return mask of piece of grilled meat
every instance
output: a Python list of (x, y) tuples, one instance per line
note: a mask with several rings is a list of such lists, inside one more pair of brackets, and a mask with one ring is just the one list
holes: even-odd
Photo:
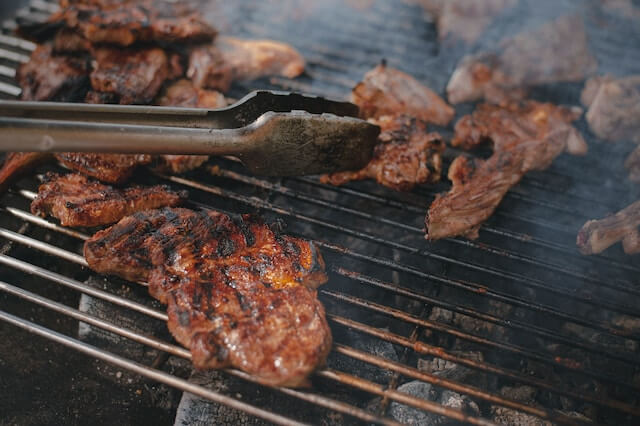
[(630, 254), (640, 253), (640, 200), (623, 209), (615, 214), (599, 220), (593, 220), (586, 222), (578, 234), (577, 239), (577, 245), (581, 253), (585, 255), (597, 254), (603, 251), (617, 242), (621, 241), (625, 253)]
[(0, 195), (18, 178), (29, 172), (39, 164), (47, 161), (52, 158), (52, 154), (41, 152), (11, 152), (6, 154), (3, 165), (0, 169)]
[(100, 273), (114, 274), (133, 281), (148, 281), (151, 296), (168, 305), (168, 327), (178, 342), (189, 348), (196, 368), (221, 368), (231, 366), (249, 373), (262, 383), (270, 385), (296, 386), (305, 383), (307, 376), (325, 361), (331, 345), (331, 334), (315, 289), (327, 280), (321, 255), (311, 242), (279, 234), (256, 217), (248, 215), (233, 218), (218, 212), (165, 208), (137, 213), (98, 233), (86, 242), (84, 252), (90, 267)]
[(440, 178), (442, 167), (442, 159), (441, 155), (445, 148), (445, 144), (438, 133), (427, 133), (427, 127), (425, 121), (404, 115), (394, 116), (384, 116), (375, 121), (381, 128), (381, 133), (378, 138), (379, 142), (374, 149), (373, 157), (367, 166), (361, 170), (339, 172), (322, 176), (321, 182), (336, 185), (341, 185), (353, 180), (374, 179), (380, 184), (399, 191), (410, 191), (416, 184), (437, 182)]
[(229, 89), (233, 81), (246, 81), (268, 76), (281, 76), (289, 78), (293, 78), (303, 74), (305, 67), (305, 61), (301, 54), (290, 45), (272, 40), (246, 40), (229, 37), (218, 37), (213, 45), (194, 48), (190, 55), (189, 64), (187, 75), (194, 83), (196, 87), (205, 87), (225, 92)]
[(165, 185), (159, 185), (148, 187), (135, 186), (122, 189), (117, 189), (89, 179), (85, 176), (78, 174), (68, 174), (63, 176), (49, 172), (45, 177), (44, 183), (40, 185), (37, 196), (31, 204), (31, 213), (44, 217), (48, 214), (58, 219), (63, 226), (82, 226), (89, 227), (112, 224), (127, 216), (139, 211), (169, 206), (176, 206), (185, 200), (188, 194), (184, 191), (178, 192), (173, 191)]
[(85, 59), (54, 54), (51, 46), (38, 46), (32, 54), (29, 61), (19, 66), (15, 77), (22, 90), (21, 99), (32, 101), (50, 101), (73, 102), (82, 100), (89, 89), (89, 73), (88, 64)]
[(491, 23), (495, 17), (505, 9), (512, 7), (518, 2), (515, 0), (414, 0), (429, 12), (435, 21), (439, 39), (444, 40), (450, 37), (455, 40), (459, 40), (469, 44), (474, 43)]
[(182, 2), (170, 2), (162, 0), (137, 0), (107, 1), (84, 0), (65, 2), (62, 10), (50, 16), (49, 23), (59, 23), (72, 30), (93, 44), (100, 44), (105, 43), (123, 46), (129, 46), (136, 42), (168, 42), (172, 43), (201, 42), (212, 40), (216, 33), (212, 27), (201, 19), (201, 15)]
[(429, 123), (445, 126), (453, 119), (455, 113), (452, 107), (434, 92), (409, 75), (405, 73), (387, 66), (383, 63), (365, 74), (362, 82), (358, 83), (351, 93), (352, 102), (360, 107), (360, 113), (363, 118), (377, 118), (382, 116), (403, 114), (417, 118)]
[(93, 91), (111, 94), (121, 104), (139, 104), (150, 103), (157, 94), (170, 73), (169, 60), (165, 51), (159, 48), (127, 49), (120, 49), (105, 47), (101, 47), (91, 50), (94, 57), (94, 68), (90, 75)]
[(640, 145), (627, 157), (624, 164), (629, 173), (629, 179), (634, 182), (640, 182)]
[(114, 184), (120, 184), (129, 179), (137, 167), (151, 163), (151, 156), (146, 154), (117, 154), (95, 153), (57, 153), (55, 156), (57, 160), (70, 169), (95, 178), (103, 182)]
[(482, 99), (495, 103), (502, 103), (523, 98), (528, 87), (542, 84), (558, 82), (580, 82), (597, 68), (596, 60), (589, 50), (585, 28), (581, 16), (563, 16), (532, 31), (527, 31), (501, 41), (495, 49), (464, 57), (454, 71), (447, 85), (448, 100), (454, 104)]
[(426, 239), (433, 240), (461, 235), (476, 239), (481, 224), (492, 215), (506, 193), (513, 186), (529, 171), (546, 169), (559, 154), (565, 151), (575, 154), (586, 154), (587, 146), (579, 132), (570, 124), (582, 114), (578, 110), (532, 101), (502, 106), (480, 104), (473, 114), (461, 118), (456, 125), (452, 145), (470, 149), (489, 140), (493, 145), (493, 155), (486, 160), (461, 157), (456, 158), (449, 169), (448, 176), (453, 185), (448, 193), (438, 195), (430, 207), (425, 220)]

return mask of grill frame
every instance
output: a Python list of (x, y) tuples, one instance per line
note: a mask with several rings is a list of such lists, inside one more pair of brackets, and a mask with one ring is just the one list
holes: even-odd
[[(593, 299), (591, 293), (583, 295), (501, 267), (483, 265), (473, 261), (444, 255), (429, 246), (418, 247), (409, 243), (394, 241), (369, 232), (305, 213), (276, 198), (282, 197), (355, 217), (415, 234), (423, 232), (418, 226), (339, 203), (317, 194), (332, 193), (341, 200), (360, 200), (392, 208), (400, 207), (422, 217), (427, 205), (408, 201), (413, 195), (392, 197), (380, 189), (363, 191), (358, 184), (340, 188), (325, 187), (312, 178), (269, 180), (247, 176), (231, 162), (222, 162), (223, 168), (217, 170), (218, 177), (253, 189), (249, 190), (226, 189), (219, 184), (181, 177), (157, 176), (161, 180), (206, 194), (218, 197), (223, 204), (239, 205), (342, 234), (380, 246), (394, 255), (419, 257), (427, 261), (442, 262), (517, 283), (523, 286), (639, 318), (640, 313), (628, 305)], [(323, 300), (333, 299), (407, 323), (411, 332), (403, 335), (339, 315), (329, 314), (330, 322), (395, 344), (407, 352), (435, 357), (507, 377), (599, 406), (623, 410), (640, 418), (640, 408), (595, 395), (582, 395), (501, 367), (464, 358), (422, 341), (419, 335), (428, 329), (514, 353), (558, 368), (572, 371), (638, 391), (640, 386), (632, 384), (521, 348), (509, 342), (492, 341), (426, 318), (426, 310), (416, 315), (361, 297), (329, 289), (321, 289)], [(473, 424), (492, 424), (485, 419), (465, 416), (458, 411), (396, 391), (400, 377), (417, 379), (465, 394), (482, 401), (518, 410), (538, 417), (569, 424), (579, 422), (556, 411), (526, 405), (468, 385), (420, 371), (404, 362), (391, 361), (339, 343), (333, 349), (342, 355), (391, 370), (394, 374), (388, 383), (380, 384), (336, 370), (322, 369), (316, 376), (381, 398), (377, 413), (310, 391), (278, 389), (280, 393), (347, 415), (367, 423), (394, 424), (390, 418), (384, 417), (390, 401), (400, 402), (426, 411)], [(614, 336), (622, 333), (605, 320), (597, 321), (576, 317), (548, 304), (531, 301), (477, 282), (451, 278), (447, 274), (424, 270), (382, 254), (372, 254), (323, 240), (315, 242), (326, 252), (355, 259), (427, 282), (473, 294), (479, 294), (492, 300), (587, 327)], [(629, 354), (611, 354), (601, 345), (553, 333), (549, 328), (503, 318), (463, 304), (453, 305), (446, 300), (388, 280), (334, 264), (331, 277), (341, 276), (366, 287), (375, 288), (420, 301), (427, 306), (446, 308), (459, 313), (570, 345), (632, 365), (637, 373), (640, 361)], [(279, 424), (295, 424), (285, 417), (126, 359), (0, 310), (0, 319), (6, 322), (144, 376)], [(631, 281), (609, 281), (599, 276), (566, 269), (567, 265), (552, 263), (540, 257), (479, 242), (451, 239), (446, 241), (464, 250), (477, 250), (572, 277), (593, 286), (602, 286), (634, 296), (640, 294)], [(134, 331), (118, 329), (69, 307), (60, 306), (6, 283), (0, 283), (2, 292), (54, 310), (82, 322), (89, 322), (173, 355), (187, 357), (189, 352), (168, 342), (142, 336)], [(59, 276), (33, 265), (20, 264), (18, 259), (2, 254), (0, 264), (130, 308), (145, 309), (115, 294), (104, 294), (70, 277)], [(568, 177), (555, 169), (526, 178), (526, 182), (510, 193), (509, 198), (533, 204), (537, 207), (576, 215), (578, 209), (536, 197), (531, 187), (550, 193), (559, 192), (545, 183), (551, 177)], [(4, 253), (10, 252), (13, 245), (23, 245), (81, 266), (87, 265), (79, 254), (27, 237), (30, 227), (14, 232), (2, 226), (0, 236), (9, 242)], [(573, 259), (583, 260), (574, 249), (551, 240), (504, 228), (489, 221), (483, 230), (492, 236), (511, 238), (521, 244), (562, 252)], [(321, 57), (329, 52), (315, 46), (316, 54), (308, 56), (315, 79), (328, 80), (344, 90), (356, 83), (348, 77), (338, 78), (326, 69), (344, 70)], [(1, 41), (0, 58), (16, 64), (25, 60), (33, 44), (6, 35), (13, 27), (6, 23)], [(12, 206), (3, 206), (4, 212), (36, 227), (80, 239), (87, 237), (80, 232), (64, 228)], [(624, 269), (631, 273), (640, 272), (628, 259), (606, 254), (590, 258), (599, 265)], [(37, 1), (18, 16), (23, 19), (36, 18), (51, 11), (51, 2)], [(272, 79), (268, 82), (284, 88), (313, 92), (318, 89), (306, 81)], [(572, 230), (569, 226), (542, 222), (534, 216), (528, 222), (568, 233)], [(15, 86), (0, 80), (0, 91), (9, 96), (17, 96)], [(418, 189), (420, 196), (433, 197), (442, 187)], [(27, 199), (34, 197), (33, 191), (14, 189), (14, 194)], [(500, 208), (499, 215), (523, 220), (523, 216)], [(251, 382), (250, 377), (238, 370), (226, 370), (231, 375)], [(236, 209), (206, 204), (227, 213), (238, 213)], [(10, 67), (0, 68), (0, 75), (11, 79)], [(596, 202), (574, 189), (576, 199)], [(165, 319), (156, 311), (147, 310), (156, 319)], [(640, 335), (628, 334), (628, 340), (640, 341)], [(323, 93), (337, 97), (339, 90), (335, 90)], [(255, 27), (253, 34), (264, 32), (263, 27)], [(206, 206), (196, 200), (193, 205)], [(599, 205), (607, 208), (606, 200)]]

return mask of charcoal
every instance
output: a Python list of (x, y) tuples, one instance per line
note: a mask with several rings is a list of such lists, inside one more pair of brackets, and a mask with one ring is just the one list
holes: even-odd
[(500, 424), (505, 424), (513, 426), (551, 426), (551, 423), (533, 416), (503, 407), (493, 407), (491, 410), (493, 421)]

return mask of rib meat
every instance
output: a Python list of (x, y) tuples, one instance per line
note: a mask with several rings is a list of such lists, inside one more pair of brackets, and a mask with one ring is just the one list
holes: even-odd
[(158, 92), (162, 85), (169, 76), (170, 71), (168, 55), (160, 48), (130, 49), (120, 49), (102, 47), (93, 49), (92, 53), (95, 59), (94, 68), (90, 75), (93, 91), (112, 94), (122, 104), (141, 104), (151, 102)]
[(621, 241), (625, 253), (630, 254), (640, 253), (640, 201), (638, 201), (615, 214), (600, 220), (593, 220), (586, 222), (578, 234), (577, 239), (577, 245), (581, 253), (587, 255), (600, 253), (617, 242)]
[(264, 384), (294, 386), (303, 384), (310, 373), (325, 361), (331, 345), (331, 334), (326, 321), (323, 307), (317, 298), (315, 288), (326, 281), (322, 257), (311, 242), (279, 234), (254, 216), (244, 215), (234, 219), (218, 212), (165, 208), (137, 213), (121, 220), (118, 224), (99, 232), (86, 242), (84, 252), (90, 267), (100, 273), (115, 274), (130, 280), (147, 281), (151, 295), (167, 305), (169, 317), (168, 326), (176, 340), (191, 350), (193, 363), (198, 368), (221, 368), (230, 366), (242, 369)]
[(505, 106), (482, 104), (472, 114), (459, 119), (451, 145), (471, 149), (486, 141), (493, 143), (493, 155), (485, 160), (479, 159), (471, 160), (464, 157), (456, 157), (449, 170), (448, 175), (453, 184), (451, 190), (443, 195), (438, 195), (430, 207), (425, 222), (427, 239), (434, 240), (461, 235), (476, 239), (481, 224), (490, 217), (509, 189), (517, 183), (527, 172), (547, 168), (557, 156), (565, 150), (574, 154), (585, 154), (587, 147), (579, 132), (570, 124), (580, 116), (579, 111), (546, 103), (530, 101), (524, 103)]
[(233, 81), (253, 80), (262, 77), (275, 75), (290, 78), (296, 77), (303, 73), (305, 68), (305, 61), (299, 52), (289, 45), (271, 40), (245, 40), (229, 37), (218, 37), (214, 45), (196, 48), (191, 52), (187, 74), (197, 87), (205, 87), (226, 92)]
[(397, 117), (384, 116), (375, 122), (381, 126), (382, 131), (379, 137), (379, 144), (375, 147), (373, 157), (367, 166), (361, 170), (340, 172), (322, 176), (321, 182), (336, 185), (341, 185), (353, 180), (374, 179), (383, 185), (399, 191), (409, 191), (417, 184), (429, 182), (437, 182), (440, 178), (442, 167), (441, 154), (446, 146), (438, 133), (427, 133), (425, 121), (402, 115)]
[(527, 87), (556, 82), (573, 82), (580, 81), (596, 70), (597, 66), (596, 60), (589, 50), (586, 33), (582, 19), (578, 16), (563, 16), (535, 30), (523, 32), (511, 38), (504, 39), (494, 50), (483, 52), (463, 58), (452, 75), (447, 86), (447, 93), (449, 101), (454, 104), (472, 101), (484, 98), (495, 103), (502, 103), (514, 98), (522, 98)]
[(38, 46), (32, 54), (28, 62), (19, 66), (16, 75), (17, 82), (22, 87), (22, 99), (32, 101), (52, 101), (71, 102), (78, 101), (83, 99), (89, 87), (88, 66), (86, 60), (67, 56), (55, 55), (50, 46)]
[(405, 73), (387, 66), (384, 62), (365, 74), (364, 79), (353, 89), (351, 97), (353, 102), (360, 107), (360, 112), (363, 118), (376, 118), (386, 115), (394, 115), (405, 114), (427, 122), (443, 126), (447, 125), (453, 118), (455, 112), (447, 103), (434, 92), (409, 75)]
[(54, 155), (62, 164), (73, 170), (107, 183), (118, 184), (125, 182), (133, 173), (138, 166), (147, 164), (151, 162), (151, 156), (144, 154), (117, 154), (95, 153), (59, 153)]
[(31, 204), (31, 213), (44, 217), (48, 214), (60, 220), (62, 226), (83, 226), (90, 227), (115, 223), (124, 217), (139, 211), (168, 206), (176, 206), (188, 197), (186, 192), (175, 192), (165, 185), (158, 185), (150, 187), (144, 187), (136, 186), (123, 189), (117, 189), (91, 180), (81, 174), (69, 174), (62, 176), (50, 173), (46, 175), (45, 182), (39, 187), (38, 194)]

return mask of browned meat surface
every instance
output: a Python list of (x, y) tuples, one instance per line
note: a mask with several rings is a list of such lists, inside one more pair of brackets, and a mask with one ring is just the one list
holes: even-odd
[(38, 194), (31, 204), (31, 213), (44, 217), (48, 214), (58, 219), (63, 226), (83, 226), (90, 227), (115, 223), (124, 217), (139, 211), (169, 206), (176, 206), (188, 197), (186, 192), (175, 192), (165, 185), (158, 185), (150, 187), (144, 187), (136, 186), (123, 189), (117, 189), (89, 179), (85, 176), (78, 174), (61, 175), (48, 173), (43, 184), (39, 186)]
[(33, 101), (54, 101), (71, 102), (78, 101), (83, 99), (89, 87), (88, 65), (84, 59), (55, 55), (50, 46), (38, 46), (32, 54), (29, 62), (20, 65), (15, 78), (22, 89), (22, 99)]
[(296, 77), (303, 73), (305, 68), (305, 61), (299, 52), (289, 45), (280, 42), (269, 40), (245, 40), (229, 37), (219, 37), (213, 45), (196, 48), (191, 52), (187, 74), (197, 87), (205, 87), (223, 91), (227, 91), (233, 81), (253, 80), (262, 77), (275, 75), (290, 78)]
[(62, 10), (51, 17), (50, 22), (63, 22), (66, 27), (73, 30), (92, 43), (107, 43), (128, 46), (137, 41), (185, 42), (192, 41), (211, 41), (215, 35), (215, 31), (210, 25), (203, 21), (200, 15), (182, 2), (171, 3), (163, 0), (126, 0), (122, 1), (71, 1), (66, 3)]
[(610, 76), (597, 77), (588, 81), (582, 94), (582, 101), (590, 107), (585, 116), (591, 130), (600, 138), (612, 141), (630, 140), (640, 143), (640, 74), (617, 79)]
[(399, 191), (409, 191), (417, 184), (431, 182), (437, 182), (440, 178), (442, 167), (441, 154), (446, 146), (438, 133), (427, 133), (426, 123), (418, 119), (402, 115), (397, 117), (385, 116), (376, 121), (382, 131), (379, 137), (379, 144), (375, 147), (373, 157), (367, 166), (361, 170), (340, 172), (322, 176), (321, 182), (336, 185), (341, 185), (353, 180), (374, 179), (383, 185)]
[(584, 154), (587, 147), (579, 132), (570, 124), (581, 115), (578, 111), (543, 103), (529, 101), (518, 105), (499, 106), (480, 104), (474, 113), (460, 119), (456, 125), (452, 145), (470, 149), (486, 141), (493, 143), (493, 155), (486, 160), (461, 157), (456, 158), (449, 169), (448, 175), (453, 185), (448, 193), (438, 195), (430, 207), (425, 222), (428, 240), (434, 240), (461, 235), (476, 239), (481, 224), (492, 215), (506, 193), (513, 186), (529, 171), (543, 169), (549, 166), (556, 157), (565, 150), (575, 154)]
[(92, 53), (95, 59), (94, 68), (90, 75), (92, 88), (97, 92), (111, 93), (118, 98), (120, 104), (138, 104), (151, 102), (157, 94), (165, 81), (169, 76), (170, 69), (167, 55), (161, 48), (129, 49), (119, 49), (103, 47), (94, 49)]
[(151, 156), (144, 154), (117, 154), (95, 153), (58, 153), (54, 155), (61, 163), (70, 169), (100, 180), (107, 183), (118, 184), (125, 182), (133, 173), (138, 166), (148, 164), (151, 160)]
[(621, 241), (625, 253), (630, 254), (640, 253), (640, 201), (638, 201), (615, 214), (599, 220), (592, 220), (587, 222), (578, 233), (577, 240), (577, 245), (581, 253), (587, 255), (600, 253), (617, 242)]
[(572, 82), (581, 81), (597, 69), (596, 58), (590, 53), (583, 21), (579, 16), (566, 16), (559, 18), (532, 31), (527, 31), (501, 41), (496, 49), (464, 57), (454, 71), (447, 86), (448, 99), (452, 103), (468, 102), (484, 98), (491, 102), (499, 103), (515, 98), (522, 98), (527, 87), (554, 82)]
[(67, 28), (61, 28), (56, 34), (53, 40), (53, 47), (56, 52), (70, 53), (87, 52), (91, 49), (91, 43), (75, 31)]
[(624, 164), (629, 173), (629, 180), (636, 182), (640, 182), (640, 146), (638, 146), (627, 158)]
[(518, 0), (416, 0), (416, 2), (422, 5), (434, 18), (440, 41), (450, 37), (456, 40), (460, 40), (470, 44), (476, 41), (493, 20), (502, 10), (514, 6)]
[[(191, 81), (184, 79), (176, 82), (169, 86), (163, 95), (158, 101), (158, 105), (167, 106), (194, 107), (215, 109), (223, 107), (227, 105), (227, 101), (221, 93), (215, 91), (196, 88)], [(162, 155), (157, 157), (154, 166), (155, 170), (161, 172), (168, 172), (176, 174), (183, 173), (197, 168), (207, 161), (210, 156), (202, 155)]]
[(247, 372), (264, 384), (296, 386), (305, 383), (306, 378), (315, 368), (324, 363), (331, 346), (331, 334), (326, 321), (323, 307), (318, 300), (315, 288), (327, 280), (321, 255), (311, 242), (280, 235), (254, 216), (246, 215), (234, 219), (218, 212), (165, 208), (137, 213), (98, 233), (86, 242), (84, 252), (90, 267), (100, 273), (115, 274), (130, 280), (148, 282), (151, 295), (168, 305), (168, 327), (178, 342), (189, 348), (195, 368), (219, 368), (231, 366)]
[(352, 91), (352, 102), (359, 106), (362, 117), (367, 118), (375, 118), (387, 115), (405, 114), (422, 120), (426, 122), (443, 126), (448, 124), (453, 118), (455, 110), (434, 92), (409, 75), (400, 71), (387, 66), (383, 63), (366, 73), (363, 80)]
[(40, 163), (47, 161), (51, 158), (51, 154), (39, 152), (27, 152), (23, 153), (7, 153), (3, 164), (0, 170), (0, 194), (6, 190), (10, 184), (20, 177), (29, 172)]

